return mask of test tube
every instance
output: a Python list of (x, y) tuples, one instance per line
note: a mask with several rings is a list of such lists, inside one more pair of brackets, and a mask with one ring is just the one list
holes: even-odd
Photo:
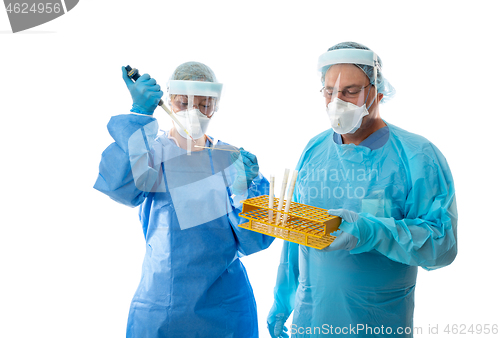
[[(274, 185), (275, 179), (274, 175), (270, 175), (270, 179), (269, 198), (269, 202), (268, 207), (271, 209), (273, 209), (274, 205)], [(273, 219), (273, 210), (269, 210), (268, 213), (268, 219), (269, 223), (272, 223)], [(273, 228), (272, 226), (268, 226), (268, 232), (271, 233)]]
[(288, 180), (289, 173), (289, 169), (285, 169), (283, 180), (282, 184), (281, 191), (278, 208), (279, 211), (278, 211), (275, 223), (275, 225), (278, 225), (281, 215), (281, 210), (283, 206), (284, 201), (284, 197)]
[(287, 219), (288, 215), (286, 213), (288, 213), (290, 208), (291, 202), (293, 195), (297, 177), (298, 175), (298, 171), (294, 169), (288, 191), (285, 209), (285, 214), (284, 214), (283, 218), (282, 225), (285, 226)]

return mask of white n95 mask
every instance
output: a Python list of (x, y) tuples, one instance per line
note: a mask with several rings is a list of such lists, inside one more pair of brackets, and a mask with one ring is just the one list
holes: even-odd
[[(186, 110), (183, 110), (176, 113), (176, 117), (183, 126), (185, 126), (188, 131), (194, 139), (198, 139), (202, 137), (206, 132), (208, 128), (209, 123), (211, 119), (201, 113), (199, 109), (190, 109)], [(188, 136), (182, 128), (178, 124), (174, 122), (174, 125), (178, 133), (187, 140)]]
[(361, 107), (351, 103), (342, 100), (336, 97), (327, 105), (327, 112), (333, 129), (336, 133), (340, 134), (355, 133), (361, 125), (363, 117), (369, 115), (369, 113), (366, 107), (366, 103), (361, 106)]

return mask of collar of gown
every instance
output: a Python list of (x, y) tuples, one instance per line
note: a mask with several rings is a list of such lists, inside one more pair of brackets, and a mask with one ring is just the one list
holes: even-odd
[[(370, 150), (374, 150), (380, 148), (385, 145), (389, 138), (389, 128), (390, 127), (386, 126), (376, 131), (370, 135), (358, 145), (363, 146), (369, 148)], [(343, 141), (341, 135), (334, 132), (333, 139), (336, 144), (343, 144)]]

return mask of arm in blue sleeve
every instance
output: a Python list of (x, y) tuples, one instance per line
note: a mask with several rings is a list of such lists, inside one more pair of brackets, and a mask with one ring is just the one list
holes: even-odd
[[(99, 174), (96, 182), (94, 188), (104, 193), (120, 203), (133, 207), (141, 204), (147, 196), (148, 191), (138, 189), (134, 176), (131, 164), (131, 158), (129, 148), (130, 145), (135, 146), (129, 142), (132, 136), (138, 132), (142, 134), (145, 126), (157, 123), (155, 118), (147, 116), (141, 116), (132, 114), (113, 116), (108, 124), (108, 131), (115, 141), (103, 152), (99, 168)], [(141, 142), (147, 143), (142, 137)], [(135, 148), (145, 148), (139, 145)], [(155, 131), (149, 131), (151, 135)], [(144, 160), (147, 160), (147, 153)], [(136, 160), (136, 167), (138, 162)]]
[(379, 218), (367, 213), (361, 213), (359, 219), (354, 223), (342, 222), (340, 229), (356, 236), (359, 240), (355, 248), (350, 252), (354, 254), (369, 251), (374, 249), (395, 261), (410, 265), (421, 266), (428, 270), (436, 269), (450, 264), (457, 255), (457, 223), (458, 219), (454, 185), (451, 173), (445, 159), (438, 150), (434, 148), (435, 154), (419, 154), (409, 160), (410, 181), (412, 185), (407, 197), (405, 206), (406, 218), (399, 220), (392, 218)]
[(284, 315), (285, 321), (290, 315), (294, 308), (295, 296), (298, 285), (299, 272), (298, 255), (299, 245), (292, 242), (284, 241), (277, 275), (276, 284), (274, 290), (274, 302), (268, 316), (268, 323), (275, 321), (276, 316), (281, 314)]
[[(244, 255), (248, 255), (266, 249), (271, 245), (275, 238), (270, 236), (265, 235), (239, 227), (238, 225), (249, 221), (237, 215), (242, 211), (242, 205), (238, 203), (236, 207), (232, 199), (230, 200), (233, 205), (233, 210), (228, 216), (237, 242), (239, 252)], [(269, 192), (269, 182), (260, 172), (252, 183), (248, 190), (248, 198), (250, 198), (270, 193)]]
[[(294, 309), (296, 291), (299, 283), (299, 245), (296, 243), (284, 241), (277, 274), (276, 284), (274, 290), (274, 303), (268, 315), (267, 323), (272, 323), (276, 321), (276, 316), (283, 315), (285, 321), (286, 321)], [(301, 155), (301, 156), (295, 169), (300, 172), (309, 147), (311, 143), (311, 140)], [(292, 202), (299, 202), (299, 192), (296, 188), (293, 193)]]

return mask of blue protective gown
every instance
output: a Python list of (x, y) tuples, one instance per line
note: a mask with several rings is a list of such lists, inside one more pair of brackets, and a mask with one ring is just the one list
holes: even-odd
[(359, 213), (359, 219), (354, 223), (342, 222), (340, 229), (357, 237), (359, 241), (352, 251), (341, 250), (326, 252), (284, 241), (275, 290), (275, 301), (269, 315), (270, 321), (276, 314), (283, 313), (286, 319), (294, 310), (293, 321), (290, 331), (293, 337), (322, 337), (330, 335), (360, 337), (412, 336), (415, 285), (418, 266), (431, 270), (448, 265), (454, 260), (457, 250), (457, 213), (453, 180), (446, 160), (437, 148), (426, 139), (389, 124), (373, 134), (358, 146), (351, 144), (341, 144), (341, 138), (330, 129), (313, 138), (306, 147), (296, 167), (299, 171), (294, 199), (298, 202), (326, 209), (346, 209)]
[[(214, 159), (217, 156), (231, 156), (229, 152), (208, 150), (194, 153), (190, 156), (165, 135), (157, 137), (158, 125), (153, 117), (129, 114), (112, 117), (107, 128), (115, 141), (103, 153), (95, 188), (121, 203), (130, 206), (140, 206), (139, 214), (146, 242), (146, 250), (140, 283), (131, 304), (126, 337), (258, 337), (256, 305), (251, 286), (244, 267), (238, 257), (250, 254), (266, 248), (272, 243), (273, 238), (243, 229), (236, 226), (244, 221), (238, 217), (239, 211), (223, 178), (229, 180), (229, 175), (220, 176), (221, 170)], [(248, 190), (248, 197), (266, 194), (269, 190), (267, 181), (260, 173)], [(185, 224), (204, 217), (210, 220), (202, 224)], [(171, 185), (176, 185), (177, 195), (175, 202), (170, 192)], [(208, 160), (206, 168), (195, 160), (201, 157)], [(182, 225), (177, 214), (178, 210), (191, 215), (184, 215)], [(212, 210), (228, 208), (227, 212), (221, 216)], [(214, 204), (221, 204), (221, 196), (228, 201), (219, 208)], [(184, 186), (186, 194), (178, 193)], [(220, 180), (214, 179), (218, 171)]]

